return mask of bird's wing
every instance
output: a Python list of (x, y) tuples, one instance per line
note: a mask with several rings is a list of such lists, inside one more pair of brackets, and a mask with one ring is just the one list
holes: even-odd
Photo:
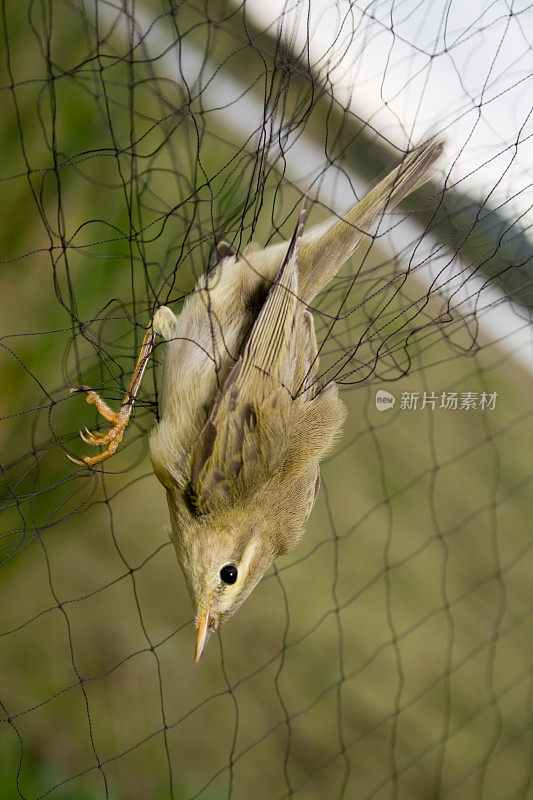
[(298, 223), (276, 281), (272, 286), (244, 344), (239, 357), (217, 397), (211, 413), (192, 451), (190, 485), (192, 502), (198, 513), (206, 513), (227, 507), (252, 491), (278, 469), (285, 455), (292, 400), (291, 394), (299, 327), (303, 318), (303, 307), (298, 298), (298, 250), (306, 214), (305, 203), (300, 212)]

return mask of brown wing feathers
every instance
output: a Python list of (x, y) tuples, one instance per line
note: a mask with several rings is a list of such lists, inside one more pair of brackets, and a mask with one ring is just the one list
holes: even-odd
[(254, 379), (254, 370), (261, 370), (264, 374), (272, 376), (282, 371), (284, 366), (290, 370), (291, 366), (285, 363), (290, 353), (289, 341), (291, 328), (298, 303), (298, 253), (307, 211), (307, 207), (304, 199), (299, 215), (299, 219), (278, 275), (254, 324), (249, 338), (245, 346), (243, 356), (243, 367), (238, 379), (241, 386)]
[(301, 209), (298, 222), (276, 281), (272, 286), (254, 324), (241, 354), (217, 398), (210, 416), (201, 432), (192, 454), (190, 484), (193, 503), (200, 513), (206, 513), (233, 501), (264, 481), (276, 468), (284, 454), (289, 418), (288, 407), (292, 398), (284, 385), (290, 381), (295, 367), (293, 340), (295, 329), (295, 317), (299, 313), (298, 284), (298, 251), (306, 214), (305, 202)]

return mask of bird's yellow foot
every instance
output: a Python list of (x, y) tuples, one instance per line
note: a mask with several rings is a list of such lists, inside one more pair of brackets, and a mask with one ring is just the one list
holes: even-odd
[(106, 450), (95, 456), (87, 456), (82, 461), (78, 460), (67, 454), (70, 461), (80, 466), (91, 466), (108, 458), (116, 452), (131, 418), (133, 407), (146, 365), (154, 345), (155, 335), (151, 325), (145, 334), (132, 378), (121, 408), (118, 412), (113, 411), (98, 394), (87, 386), (79, 386), (71, 389), (70, 392), (87, 392), (86, 401), (90, 404), (94, 404), (99, 412), (112, 426), (107, 433), (91, 432), (85, 427), (85, 433), (80, 430), (80, 436), (85, 443), (91, 446), (107, 446)]
[(67, 454), (70, 461), (80, 466), (91, 466), (106, 459), (115, 453), (122, 440), (127, 426), (131, 417), (133, 406), (131, 402), (124, 403), (119, 412), (114, 412), (96, 392), (84, 386), (71, 388), (71, 392), (87, 391), (86, 401), (90, 404), (94, 404), (99, 412), (113, 427), (105, 434), (96, 431), (92, 432), (85, 428), (85, 433), (80, 430), (80, 437), (87, 444), (93, 446), (101, 446), (108, 445), (106, 450), (95, 456), (87, 456), (81, 461)]

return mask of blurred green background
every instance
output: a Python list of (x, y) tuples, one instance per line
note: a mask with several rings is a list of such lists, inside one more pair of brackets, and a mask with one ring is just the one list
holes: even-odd
[[(204, 101), (209, 77), (200, 70), (194, 83), (162, 69), (165, 49), (155, 52), (111, 5), (2, 3), (2, 211), (0, 215), (2, 355), (0, 400), (2, 487), (0, 798), (206, 798), (493, 798), (532, 797), (531, 459), (531, 374), (456, 314), (448, 315), (445, 302), (374, 244), (352, 259), (318, 304), (316, 321), (324, 371), (341, 361), (341, 388), (349, 413), (343, 437), (322, 468), (323, 485), (305, 537), (294, 553), (282, 559), (194, 666), (190, 602), (168, 538), (166, 499), (149, 466), (146, 434), (157, 416), (159, 346), (144, 382), (141, 398), (120, 453), (91, 473), (71, 466), (64, 453), (87, 454), (76, 430), (101, 425), (94, 412), (69, 386), (91, 384), (118, 408), (151, 312), (163, 302), (178, 311), (220, 234), (242, 246), (253, 236), (261, 243), (290, 234), (300, 194), (269, 156), (279, 130), (310, 131), (318, 140), (330, 138), (375, 177), (395, 162), (363, 124), (338, 109), (319, 80), (268, 37), (250, 39), (251, 23), (236, 6), (222, 4), (209, 14), (202, 5), (142, 6), (180, 44), (193, 46), (229, 75), (241, 71), (276, 122), (257, 121), (264, 138), (245, 144)], [(497, 392), (495, 410), (400, 409), (401, 392)], [(434, 215), (436, 183), (407, 203), (423, 223)], [(382, 387), (397, 396), (396, 408), (383, 414), (375, 409), (375, 392)], [(433, 229), (451, 243), (449, 202)], [(475, 239), (477, 250), (491, 252), (492, 241)]]

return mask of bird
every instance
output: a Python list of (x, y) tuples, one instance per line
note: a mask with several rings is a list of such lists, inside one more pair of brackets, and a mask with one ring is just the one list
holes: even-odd
[(334, 381), (319, 381), (319, 357), (310, 303), (333, 278), (371, 228), (373, 222), (429, 179), (443, 150), (443, 142), (434, 136), (415, 149), (343, 217), (334, 216), (305, 230), (307, 203), (302, 203), (291, 240), (262, 247), (251, 241), (241, 253), (225, 241), (218, 242), (212, 254), (210, 268), (201, 276), (177, 317), (167, 306), (159, 307), (147, 329), (128, 391), (118, 412), (114, 412), (90, 386), (75, 387), (72, 391), (81, 391), (111, 425), (109, 433), (79, 433), (90, 446), (106, 446), (105, 450), (82, 461), (69, 456), (72, 462), (90, 468), (116, 452), (129, 422), (141, 380), (158, 335), (166, 344), (160, 392), (160, 417), (150, 435), (149, 449), (154, 473), (166, 491), (170, 520), (170, 536), (192, 601), (196, 631), (195, 662), (203, 655), (210, 635), (235, 613), (277, 558), (288, 553), (298, 544), (320, 488), (320, 462), (340, 435), (347, 412)]

